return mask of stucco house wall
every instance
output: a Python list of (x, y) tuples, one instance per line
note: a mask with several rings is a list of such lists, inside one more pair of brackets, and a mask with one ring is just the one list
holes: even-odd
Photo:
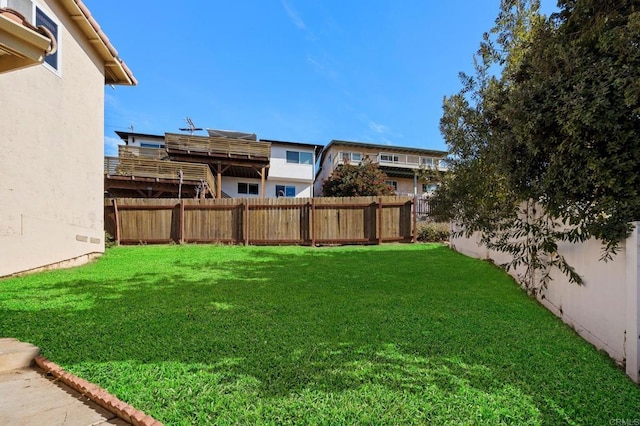
[[(225, 176), (222, 180), (222, 191), (229, 196), (233, 198), (260, 198), (262, 191), (260, 179), (245, 178), (229, 176)], [(311, 197), (311, 185), (307, 182), (296, 182), (274, 179), (269, 178), (265, 183), (265, 198), (273, 198), (277, 196), (276, 191), (276, 186), (279, 185), (295, 187), (295, 198), (304, 198)], [(258, 194), (244, 194), (238, 193), (238, 183), (244, 183), (257, 185), (258, 189)]]
[(59, 68), (57, 72), (44, 64), (21, 70), (0, 74), (0, 169), (0, 277), (62, 262), (81, 262), (104, 251), (103, 212), (103, 174), (104, 85), (105, 81), (104, 61), (96, 52), (80, 29), (58, 1), (37, 1), (35, 3), (58, 23)]
[[(291, 143), (284, 143), (276, 141), (270, 141), (271, 145), (271, 153), (268, 179), (266, 183), (265, 197), (276, 197), (276, 185), (295, 187), (295, 197), (313, 197), (313, 186), (315, 175), (316, 150), (314, 146)], [(312, 160), (310, 164), (298, 164), (287, 162), (286, 151), (291, 151), (302, 152), (310, 155)]]

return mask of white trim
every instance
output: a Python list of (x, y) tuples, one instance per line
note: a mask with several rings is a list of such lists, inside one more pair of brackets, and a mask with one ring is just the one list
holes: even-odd
[[(379, 155), (379, 162), (382, 163), (392, 163), (390, 164), (400, 163), (399, 156), (400, 158), (399, 154), (383, 152), (382, 151)], [(383, 160), (382, 158), (383, 156), (387, 157), (391, 157), (391, 160)]]
[(42, 64), (45, 68), (60, 78), (62, 78), (62, 60), (63, 54), (62, 31), (63, 27), (59, 19), (39, 2), (32, 1), (32, 14), (31, 18), (34, 26), (36, 26), (36, 9), (39, 9), (45, 16), (56, 24), (57, 28), (56, 40), (57, 46), (57, 67), (55, 68), (48, 64), (45, 59)]

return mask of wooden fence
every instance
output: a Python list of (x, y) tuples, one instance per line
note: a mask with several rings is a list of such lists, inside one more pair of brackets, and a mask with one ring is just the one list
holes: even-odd
[(413, 199), (409, 197), (368, 197), (334, 198), (321, 198), (217, 199), (105, 199), (105, 230), (113, 236), (118, 244), (193, 243), (263, 244), (268, 245), (291, 244), (311, 245), (328, 244), (380, 244), (384, 242), (416, 242), (416, 223)]

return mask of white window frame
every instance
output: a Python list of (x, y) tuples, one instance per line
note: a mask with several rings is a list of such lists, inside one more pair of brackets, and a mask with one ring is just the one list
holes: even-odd
[(341, 157), (343, 162), (347, 161), (347, 160), (352, 163), (358, 162), (358, 163), (362, 161), (363, 157), (363, 154), (361, 153), (345, 151), (342, 151), (340, 157)]
[[(399, 163), (399, 154), (384, 153), (380, 153), (379, 156), (381, 164), (382, 162), (387, 163)], [(390, 157), (391, 159), (392, 160), (385, 159), (382, 157)]]
[(435, 163), (435, 159), (432, 157), (421, 157), (420, 162), (420, 164), (429, 167), (433, 167)]
[(56, 50), (57, 59), (56, 68), (47, 63), (48, 62), (43, 61), (42, 65), (47, 69), (59, 77), (62, 77), (62, 64), (63, 46), (61, 34), (63, 28), (60, 22), (55, 15), (54, 15), (46, 9), (39, 3), (32, 1), (32, 9), (31, 22), (37, 26), (36, 19), (37, 10), (39, 9), (41, 13), (53, 22), (57, 27), (56, 41), (57, 45), (57, 52)]
[[(313, 165), (313, 153), (305, 151), (286, 150), (285, 155), (285, 159), (287, 163), (291, 164), (312, 165)], [(303, 163), (300, 158), (302, 154), (309, 155), (310, 157), (310, 162), (308, 163)], [(298, 155), (298, 161), (293, 161), (289, 160), (289, 153), (297, 153)]]

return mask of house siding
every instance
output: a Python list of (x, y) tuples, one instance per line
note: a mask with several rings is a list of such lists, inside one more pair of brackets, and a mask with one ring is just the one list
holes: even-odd
[(104, 70), (102, 62), (76, 26), (56, 2), (49, 1), (36, 3), (59, 23), (60, 53), (59, 75), (42, 65), (0, 75), (0, 153), (0, 277), (97, 253), (104, 252), (103, 211), (103, 177), (102, 173), (104, 112)]

